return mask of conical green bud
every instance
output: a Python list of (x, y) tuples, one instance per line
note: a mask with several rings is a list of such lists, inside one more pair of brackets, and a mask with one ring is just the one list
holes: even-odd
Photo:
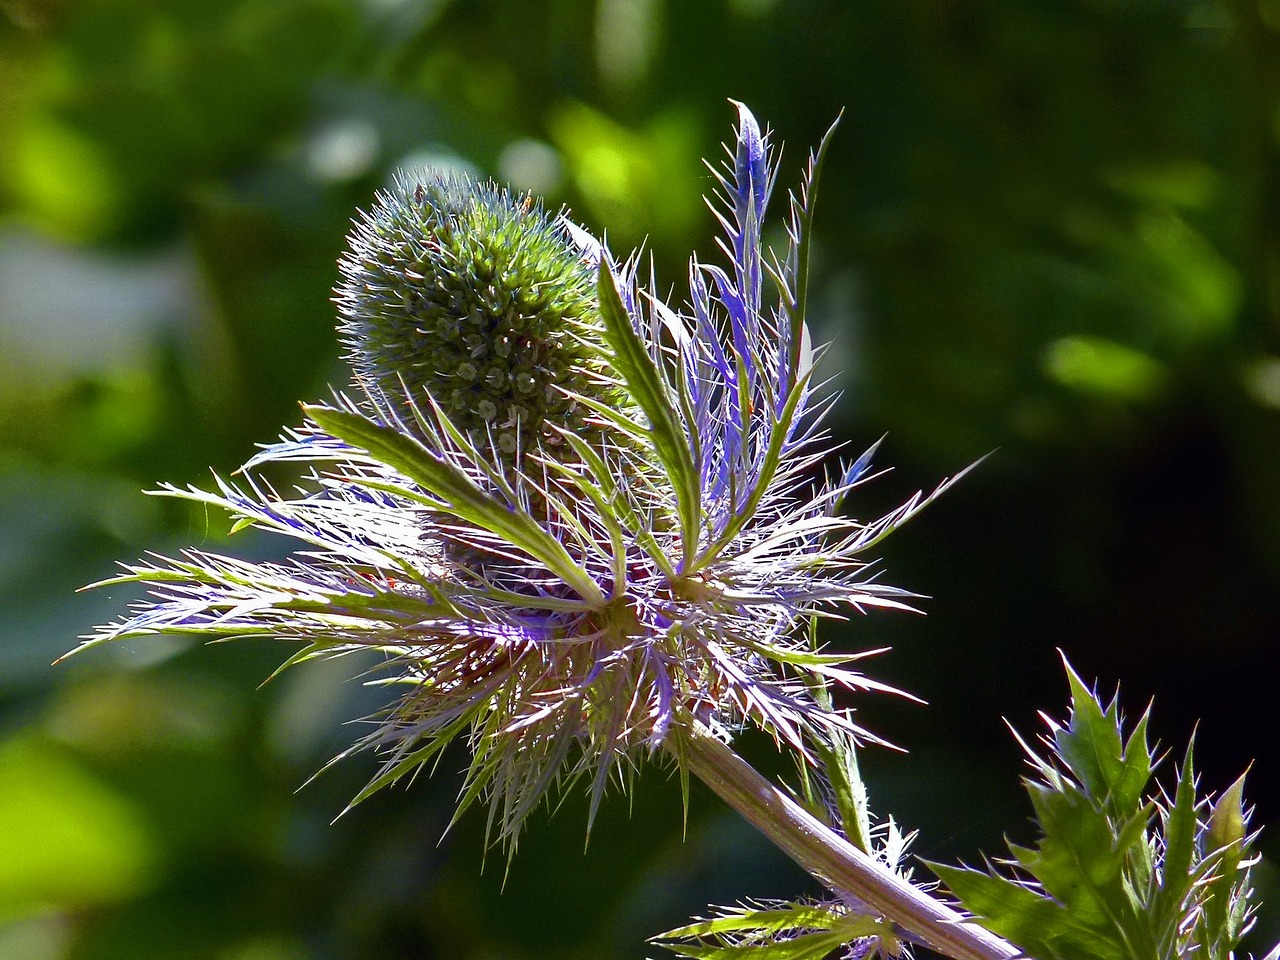
[(562, 226), (530, 197), (515, 196), (491, 183), (477, 183), (464, 176), (436, 173), (417, 179), (401, 176), (357, 222), (340, 265), (342, 276), (335, 298), (341, 317), (340, 331), (359, 386), (372, 400), (390, 405), (411, 428), (429, 396), (479, 450), (491, 449), (502, 466), (515, 467), (530, 449), (561, 439), (554, 428), (589, 434), (588, 410), (572, 398), (582, 394), (612, 405), (619, 400), (603, 351), (594, 271)]

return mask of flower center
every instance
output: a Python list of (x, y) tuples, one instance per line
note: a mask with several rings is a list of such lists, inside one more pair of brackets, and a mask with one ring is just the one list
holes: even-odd
[(419, 182), (400, 178), (353, 230), (335, 297), (342, 317), (341, 332), (359, 385), (373, 401), (389, 402), (410, 429), (432, 400), (479, 449), (491, 451), (501, 464), (518, 466), (524, 454), (537, 445), (560, 440), (552, 426), (582, 434), (587, 428), (585, 407), (574, 400), (575, 393), (617, 403), (608, 381), (592, 270), (563, 231), (540, 207), (491, 184), (478, 184), (462, 177), (438, 174)]

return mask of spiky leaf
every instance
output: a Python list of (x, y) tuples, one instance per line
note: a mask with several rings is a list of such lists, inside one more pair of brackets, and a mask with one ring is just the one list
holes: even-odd
[(716, 917), (683, 926), (656, 937), (654, 941), (680, 956), (701, 960), (821, 960), (837, 948), (856, 940), (874, 939), (873, 949), (889, 956), (897, 956), (901, 948), (897, 937), (882, 919), (851, 912), (843, 904), (805, 904), (789, 903), (767, 908), (744, 907), (727, 909)]
[(1241, 781), (1234, 783), (1209, 810), (1207, 801), (1196, 801), (1191, 749), (1178, 771), (1174, 795), (1147, 796), (1152, 769), (1145, 714), (1126, 739), (1117, 700), (1105, 707), (1066, 663), (1072, 699), (1070, 723), (1050, 723), (1047, 758), (1026, 747), (1039, 779), (1026, 782), (1041, 836), (1032, 847), (1011, 845), (1013, 876), (931, 864), (960, 902), (987, 926), (1041, 960), (1108, 960), (1228, 960), (1248, 925), (1247, 832)]

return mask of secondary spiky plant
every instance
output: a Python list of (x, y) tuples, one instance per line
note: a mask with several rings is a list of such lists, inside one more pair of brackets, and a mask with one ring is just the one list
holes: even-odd
[(1006, 872), (933, 866), (964, 906), (1039, 960), (1229, 960), (1252, 921), (1249, 873), (1252, 840), (1243, 799), (1243, 776), (1214, 800), (1199, 796), (1190, 747), (1177, 771), (1173, 796), (1149, 791), (1154, 759), (1147, 741), (1147, 714), (1125, 736), (1117, 698), (1106, 707), (1067, 666), (1073, 706), (1067, 724), (1051, 720), (1041, 750), (1023, 742), (1034, 775), (1026, 781), (1041, 835), (1033, 847), (1012, 845)]
[[(810, 223), (822, 148), (811, 159), (801, 191), (791, 202), (786, 253), (775, 260), (761, 245), (761, 228), (774, 177), (768, 138), (746, 107), (739, 107), (739, 126), (718, 196), (727, 266), (690, 262), (690, 307), (678, 311), (637, 280), (635, 259), (619, 263), (580, 226), (547, 217), (533, 200), (454, 175), (401, 176), (353, 230), (336, 297), (356, 392), (306, 409), (306, 423), (253, 458), (235, 483), (218, 478), (215, 491), (165, 489), (160, 492), (224, 508), (236, 522), (292, 537), (307, 547), (285, 563), (252, 563), (196, 550), (174, 560), (128, 567), (123, 578), (147, 584), (153, 599), (87, 639), (87, 644), (154, 633), (219, 637), (263, 636), (303, 643), (293, 661), (375, 647), (386, 654), (401, 696), (363, 744), (381, 749), (386, 760), (370, 791), (419, 769), (459, 736), (468, 739), (473, 757), (459, 809), (486, 797), (499, 836), (509, 839), (554, 782), (590, 775), (593, 812), (612, 774), (629, 775), (637, 758), (664, 747), (680, 753), (679, 730), (758, 726), (806, 757), (836, 736), (863, 736), (846, 710), (832, 707), (831, 688), (880, 689), (850, 666), (860, 655), (817, 649), (806, 628), (812, 616), (865, 606), (902, 606), (902, 592), (865, 577), (862, 552), (923, 505), (921, 496), (871, 524), (843, 517), (836, 508), (869, 467), (865, 456), (826, 482), (811, 477), (831, 446), (821, 424), (832, 398), (814, 380), (815, 352), (805, 323)], [(309, 461), (316, 467), (308, 490), (284, 496), (261, 475), (280, 461)]]

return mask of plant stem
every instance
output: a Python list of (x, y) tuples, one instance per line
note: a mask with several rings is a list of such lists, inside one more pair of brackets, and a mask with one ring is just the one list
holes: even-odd
[(1016, 947), (977, 925), (888, 870), (816, 819), (702, 725), (686, 730), (669, 745), (688, 769), (802, 867), (831, 888), (848, 893), (939, 953), (955, 960), (1009, 960), (1023, 955)]

